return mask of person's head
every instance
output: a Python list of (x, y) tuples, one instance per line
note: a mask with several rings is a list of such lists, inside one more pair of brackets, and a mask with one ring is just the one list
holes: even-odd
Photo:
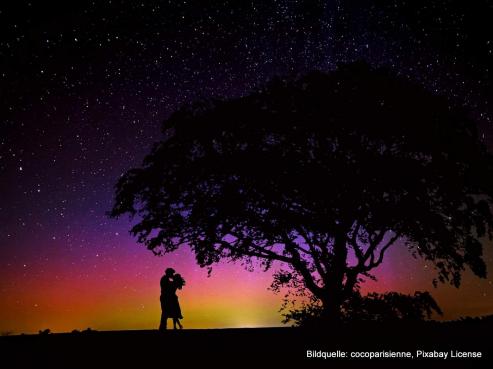
[(170, 277), (172, 277), (174, 275), (175, 271), (173, 268), (167, 268), (165, 271), (165, 276)]
[(185, 280), (183, 278), (180, 274), (176, 274), (173, 276), (173, 280), (178, 289), (182, 289), (182, 288), (185, 284)]

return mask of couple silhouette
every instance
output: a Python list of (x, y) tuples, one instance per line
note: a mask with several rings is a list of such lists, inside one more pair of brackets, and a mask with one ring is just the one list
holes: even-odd
[(176, 274), (174, 269), (168, 267), (160, 281), (161, 290), (161, 294), (160, 298), (162, 314), (161, 315), (161, 320), (159, 330), (162, 331), (167, 329), (167, 322), (168, 318), (173, 319), (173, 326), (176, 330), (178, 325), (181, 330), (183, 327), (180, 321), (183, 317), (181, 313), (181, 310), (176, 292), (179, 288), (181, 290), (186, 283), (180, 274)]

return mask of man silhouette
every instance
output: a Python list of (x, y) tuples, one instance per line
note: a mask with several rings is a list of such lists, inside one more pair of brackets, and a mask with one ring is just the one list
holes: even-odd
[(161, 291), (160, 300), (162, 313), (161, 318), (159, 330), (162, 331), (167, 329), (167, 322), (168, 316), (169, 306), (168, 306), (174, 292), (172, 285), (172, 278), (175, 273), (175, 270), (171, 268), (166, 268), (165, 272), (160, 281)]

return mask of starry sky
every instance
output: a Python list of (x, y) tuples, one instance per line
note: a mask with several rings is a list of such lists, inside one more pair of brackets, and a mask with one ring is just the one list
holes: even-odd
[[(281, 324), (280, 307), (282, 297), (267, 290), (271, 281), (270, 273), (244, 271), (240, 265), (225, 263), (216, 266), (211, 277), (196, 265), (188, 248), (163, 257), (156, 257), (128, 235), (129, 219), (110, 220), (104, 213), (111, 208), (115, 181), (128, 169), (139, 165), (153, 143), (160, 138), (160, 124), (177, 108), (196, 99), (214, 97), (227, 98), (246, 94), (276, 75), (292, 75), (314, 70), (332, 70), (340, 63), (363, 59), (375, 66), (385, 66), (468, 108), (479, 127), (482, 140), (493, 151), (491, 64), (493, 56), (493, 39), (491, 31), (492, 7), (487, 0), (468, 2), (449, 0), (378, 1), (294, 0), (260, 1), (132, 1), (116, 0), (86, 1), (1, 1), (0, 17), (0, 332), (30, 333), (47, 328), (57, 332), (75, 329), (155, 329), (159, 322), (159, 279), (165, 267), (172, 266), (188, 280), (180, 296), (186, 328), (277, 326)], [(396, 247), (389, 255), (377, 274), (379, 281), (366, 284), (363, 291), (401, 291), (430, 290), (445, 312), (445, 319), (493, 313), (493, 278), (477, 279), (467, 272), (461, 289), (444, 286), (432, 289), (432, 266), (410, 257), (403, 248)], [(493, 245), (487, 241), (484, 257), (493, 270)]]

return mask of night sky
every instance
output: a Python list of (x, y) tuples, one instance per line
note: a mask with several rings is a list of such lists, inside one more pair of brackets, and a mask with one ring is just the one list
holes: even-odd
[[(129, 235), (129, 219), (111, 220), (105, 214), (112, 206), (113, 186), (121, 174), (140, 163), (154, 142), (160, 139), (160, 125), (177, 107), (201, 98), (238, 96), (246, 94), (276, 75), (292, 75), (314, 70), (332, 70), (340, 63), (363, 59), (375, 66), (385, 66), (439, 94), (447, 95), (453, 103), (466, 106), (479, 126), (482, 139), (493, 150), (491, 65), (493, 60), (492, 9), (489, 1), (295, 1), (170, 1), (99, 1), (88, 2), (18, 1), (1, 1), (0, 15), (0, 332), (36, 332), (47, 327), (56, 332), (77, 329), (156, 329), (159, 322), (159, 279), (166, 267), (172, 266), (188, 280), (180, 296), (186, 327), (233, 327), (281, 325), (279, 310), (282, 298), (267, 290), (271, 280), (270, 273), (244, 271), (240, 265), (219, 264), (209, 279), (186, 249), (164, 257), (155, 257)], [(493, 278), (479, 280), (467, 272), (461, 289), (443, 286), (433, 290), (431, 266), (411, 258), (404, 248), (394, 248), (377, 274), (380, 281), (364, 286), (364, 291), (401, 291), (430, 290), (445, 312), (445, 319), (493, 313)], [(492, 243), (485, 243), (487, 265), (493, 270)]]

